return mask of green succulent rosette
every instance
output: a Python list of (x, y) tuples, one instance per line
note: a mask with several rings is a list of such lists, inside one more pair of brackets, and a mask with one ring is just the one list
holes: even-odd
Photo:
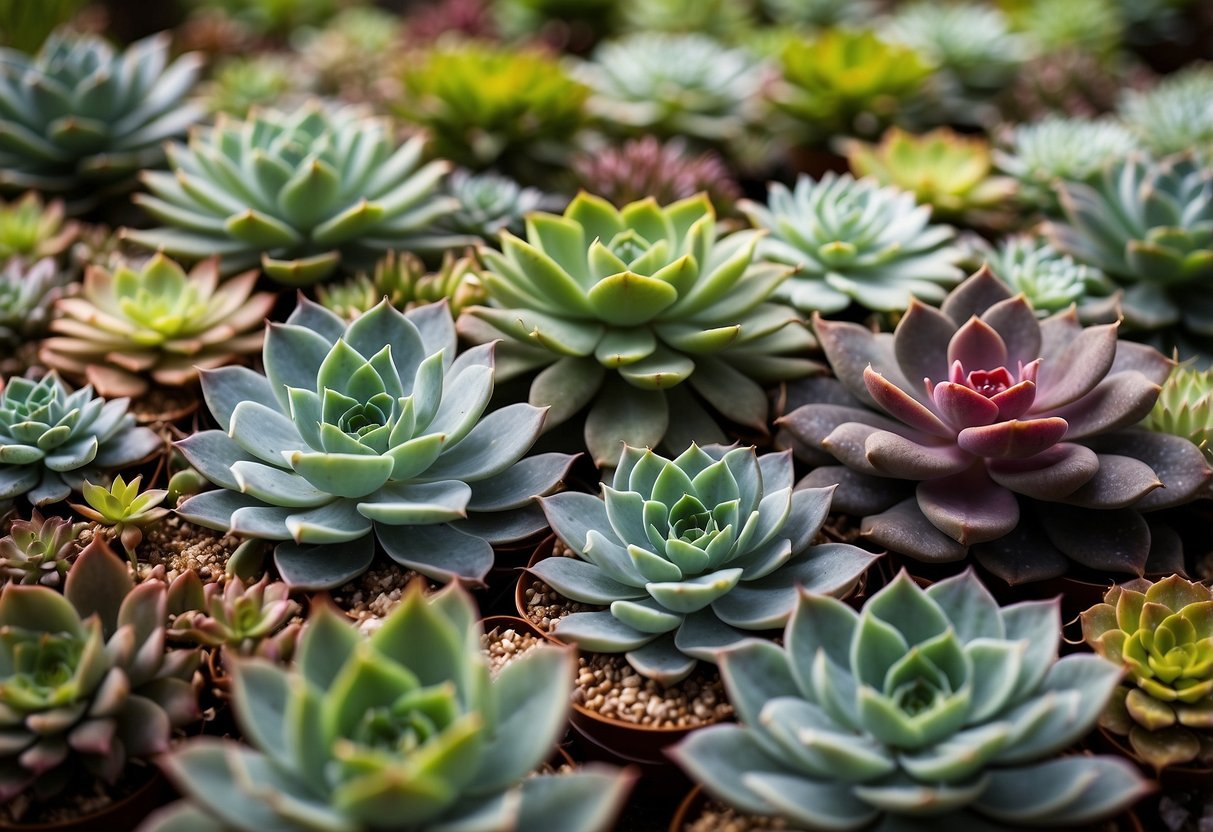
[(183, 518), (207, 527), (279, 542), (274, 557), (281, 576), (295, 588), (332, 588), (353, 579), (371, 566), (377, 543), (398, 563), (439, 581), (482, 582), (493, 562), (493, 544), (517, 541), (542, 531), (546, 522), (532, 498), (555, 490), (573, 458), (563, 454), (543, 454), (522, 460), (542, 429), (545, 411), (522, 402), (485, 413), (494, 388), (494, 345), (488, 344), (456, 355), (456, 331), (444, 302), (401, 313), (384, 301), (351, 323), (303, 297), (286, 323), (269, 325), (262, 354), (265, 376), (239, 366), (201, 372), (205, 402), (222, 429), (196, 433), (177, 444), (191, 464), (220, 489), (195, 495), (176, 509)]
[(1150, 430), (1185, 438), (1202, 449), (1208, 457), (1213, 455), (1213, 370), (1202, 370), (1189, 366), (1175, 367), (1163, 385), (1153, 409), (1143, 421), (1141, 426)]
[(491, 304), (467, 308), (458, 319), (459, 334), (477, 343), (501, 339), (499, 377), (505, 379), (543, 367), (530, 386), (530, 403), (550, 407), (548, 425), (563, 423), (588, 406), (584, 440), (598, 465), (613, 467), (624, 445), (683, 449), (692, 442), (708, 444), (726, 441), (720, 418), (764, 433), (767, 429), (768, 401), (761, 385), (820, 372), (820, 366), (801, 356), (816, 343), (793, 310), (771, 301), (773, 292), (789, 276), (786, 267), (752, 262), (760, 233), (748, 230), (719, 237), (714, 208), (703, 194), (661, 207), (651, 198), (618, 208), (583, 191), (561, 216), (539, 213), (528, 216), (526, 240), (503, 233), (501, 251), (481, 249), (485, 268), (481, 276)]
[(1125, 667), (1126, 677), (1099, 723), (1109, 731), (1126, 737), (1134, 754), (1159, 771), (1170, 766), (1189, 765), (1204, 769), (1213, 766), (1213, 589), (1176, 575), (1154, 583), (1142, 579), (1111, 587), (1101, 603), (1081, 614), (1084, 641), (1098, 654)]

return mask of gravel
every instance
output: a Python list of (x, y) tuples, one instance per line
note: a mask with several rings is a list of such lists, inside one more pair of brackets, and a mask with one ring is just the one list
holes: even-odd
[(488, 656), (491, 671), (494, 676), (512, 659), (523, 654), (543, 641), (532, 633), (519, 632), (512, 628), (495, 628), (481, 636), (481, 644)]
[[(164, 565), (169, 582), (188, 570), (195, 570), (203, 582), (208, 583), (224, 578), (227, 560), (241, 541), (237, 537), (208, 529), (183, 521), (180, 517), (170, 514), (147, 530), (142, 541), (136, 549), (139, 561), (139, 576), (144, 579), (154, 566)], [(123, 555), (121, 545), (115, 541), (112, 545), (118, 554)], [(87, 542), (82, 534), (81, 543)]]
[(404, 591), (412, 580), (418, 576), (416, 572), (405, 569), (390, 560), (384, 559), (376, 561), (369, 570), (352, 581), (333, 591), (332, 596), (334, 602), (367, 633), (378, 628), (383, 619), (399, 604)]
[(780, 819), (743, 815), (715, 801), (709, 801), (699, 814), (685, 823), (681, 832), (757, 832), (761, 830), (784, 830), (788, 828), (785, 822)]

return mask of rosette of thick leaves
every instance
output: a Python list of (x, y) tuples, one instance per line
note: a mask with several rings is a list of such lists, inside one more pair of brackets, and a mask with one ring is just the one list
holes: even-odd
[(1155, 583), (1140, 579), (1110, 588), (1102, 602), (1081, 614), (1084, 640), (1100, 655), (1124, 666), (1127, 676), (1101, 719), (1101, 725), (1117, 734), (1126, 735), (1136, 756), (1160, 770), (1168, 766), (1191, 764), (1206, 768), (1213, 763), (1213, 591), (1208, 587), (1175, 575)]
[(604, 611), (574, 613), (560, 620), (555, 633), (589, 651), (626, 652), (627, 661), (640, 673), (669, 685), (691, 674), (699, 660), (714, 661), (715, 651), (740, 641), (751, 631), (776, 629), (786, 622), (794, 602), (796, 585), (840, 597), (854, 587), (876, 556), (846, 543), (813, 544), (829, 510), (832, 487), (794, 490), (791, 453), (757, 455), (753, 448), (692, 447), (671, 461), (649, 451), (626, 446), (611, 486), (604, 486), (602, 500), (583, 493), (566, 492), (541, 499), (553, 531), (572, 549), (577, 558), (553, 557), (539, 561), (531, 570), (568, 599), (609, 607)]
[(789, 274), (783, 266), (751, 263), (760, 233), (746, 230), (717, 239), (715, 211), (704, 194), (660, 207), (650, 198), (619, 209), (583, 191), (560, 216), (540, 212), (527, 218), (527, 240), (503, 233), (501, 253), (484, 247), (480, 252), (487, 268), (481, 276), (493, 306), (472, 306), (459, 317), (460, 334), (478, 343), (502, 338), (499, 369), (502, 379), (544, 366), (530, 387), (531, 404), (551, 406), (548, 424), (559, 424), (590, 405), (585, 424), (586, 444), (600, 466), (614, 466), (624, 442), (639, 447), (663, 445), (680, 451), (692, 442), (710, 443), (726, 441), (715, 415), (764, 433), (769, 405), (761, 384), (813, 374), (820, 366), (799, 356), (816, 343), (791, 308), (769, 302), (772, 292)]
[(214, 126), (193, 134), (187, 145), (173, 144), (168, 152), (173, 173), (146, 171), (142, 179), (153, 195), (136, 195), (139, 204), (170, 228), (124, 231), (128, 240), (190, 261), (219, 254), (226, 274), (260, 265), (271, 278), (289, 285), (308, 285), (322, 279), (338, 268), (368, 267), (388, 249), (435, 250), (475, 242), (472, 238), (432, 233), (432, 223), (458, 208), (458, 202), (437, 189), (449, 166), (441, 161), (423, 163), (423, 140), (418, 137), (398, 146), (389, 121), (363, 116), (354, 108), (330, 112), (314, 102), (287, 113), (272, 110), (256, 111), (243, 121), (220, 114)]
[(857, 611), (837, 599), (802, 592), (780, 647), (756, 640), (721, 653), (721, 674), (740, 724), (713, 726), (693, 733), (671, 751), (675, 758), (710, 794), (745, 813), (778, 816), (798, 830), (938, 830), (942, 832), (986, 832), (1034, 827), (1077, 829), (1125, 810), (1151, 789), (1131, 763), (1114, 756), (1056, 755), (1084, 737), (1094, 724), (1121, 676), (1117, 666), (1090, 654), (1057, 658), (1061, 619), (1058, 601), (1031, 601), (1000, 608), (971, 570), (922, 590), (904, 572)]
[(85, 481), (100, 482), (106, 478), (106, 472), (132, 464), (149, 456), (161, 446), (161, 439), (151, 429), (135, 426), (135, 417), (127, 412), (129, 401), (123, 398), (107, 401), (94, 395), (90, 385), (71, 393), (53, 371), (37, 382), (21, 377), (10, 379), (0, 394), (0, 501), (24, 495), (34, 505), (44, 505), (64, 500), (73, 491), (80, 491)]
[(629, 776), (601, 766), (565, 774), (529, 776), (547, 760), (565, 727), (575, 661), (571, 651), (539, 645), (513, 659), (491, 679), (472, 598), (455, 585), (427, 599), (419, 582), (412, 584), (392, 613), (368, 639), (339, 612), (325, 605), (314, 608), (290, 670), (261, 659), (232, 660), (233, 709), (247, 745), (231, 740), (193, 738), (162, 759), (164, 768), (187, 798), (141, 826), (144, 832), (509, 832), (549, 829), (564, 832), (607, 832), (629, 786)]
[(783, 420), (793, 436), (811, 449), (822, 449), (846, 467), (822, 467), (809, 474), (809, 484), (842, 483), (835, 495), (835, 508), (865, 517), (861, 532), (872, 541), (915, 558), (936, 562), (963, 559), (971, 546), (981, 565), (1012, 583), (1059, 576), (1071, 561), (1094, 570), (1135, 573), (1182, 569), (1180, 543), (1168, 529), (1150, 525), (1141, 512), (1186, 503), (1202, 490), (1211, 473), (1199, 449), (1188, 440), (1132, 428), (1150, 411), (1173, 364), (1151, 347), (1117, 340), (1117, 323), (1083, 329), (1072, 308), (1039, 322), (1029, 304), (984, 269), (947, 296), (940, 310), (914, 302), (893, 334), (876, 333), (856, 324), (817, 321), (817, 333), (844, 392), (797, 409)]
[(263, 349), (265, 376), (237, 366), (202, 372), (202, 388), (210, 410), (222, 429), (197, 433), (177, 444), (195, 468), (222, 489), (196, 495), (178, 507), (178, 513), (199, 525), (282, 542), (275, 549), (275, 561), (283, 578), (295, 588), (329, 588), (345, 583), (370, 567), (377, 540), (392, 559), (436, 580), (481, 582), (493, 562), (492, 544), (518, 540), (542, 530), (546, 524), (532, 497), (555, 490), (573, 457), (546, 453), (519, 462), (541, 431), (545, 411), (521, 402), (484, 414), (493, 390), (493, 344), (472, 349), (455, 358), (457, 336), (445, 304), (430, 304), (403, 314), (384, 301), (351, 323), (303, 298), (285, 324), (270, 324)]
[(945, 287), (955, 284), (964, 276), (958, 265), (963, 253), (952, 244), (956, 233), (950, 226), (930, 224), (931, 207), (917, 204), (912, 194), (891, 186), (883, 187), (874, 179), (828, 173), (818, 181), (802, 174), (791, 191), (781, 183), (771, 184), (766, 206), (745, 199), (738, 204), (754, 225), (770, 232), (758, 245), (761, 258), (794, 267), (793, 277), (779, 287), (775, 296), (802, 311), (839, 312), (854, 303), (876, 311), (903, 311), (914, 296), (937, 304), (945, 298)]

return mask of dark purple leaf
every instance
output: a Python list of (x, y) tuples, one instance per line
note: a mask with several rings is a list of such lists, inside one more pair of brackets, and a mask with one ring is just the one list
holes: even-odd
[(1093, 438), (1084, 442), (1099, 453), (1115, 453), (1141, 460), (1153, 470), (1165, 486), (1148, 494), (1134, 507), (1140, 510), (1155, 510), (1185, 504), (1195, 499), (1208, 487), (1213, 471), (1209, 467), (1202, 452), (1191, 442), (1180, 437), (1138, 429), (1130, 429)]
[(947, 357), (949, 367), (959, 360), (966, 373), (976, 370), (991, 370), (1006, 366), (1008, 354), (1006, 345), (997, 331), (979, 318), (971, 318), (959, 328), (949, 343)]
[(947, 377), (948, 369), (947, 351), (949, 342), (956, 330), (956, 324), (940, 311), (913, 298), (908, 309), (896, 328), (893, 339), (893, 348), (899, 367), (915, 393), (922, 389), (924, 379), (940, 380)]
[(1151, 411), (1158, 397), (1159, 387), (1137, 371), (1126, 371), (1108, 376), (1082, 398), (1065, 406), (1048, 412), (1039, 409), (1032, 415), (1061, 417), (1069, 424), (1068, 439), (1077, 440), (1121, 429), (1137, 424)]
[(1128, 370), (1137, 370), (1155, 383), (1161, 385), (1166, 381), (1176, 363), (1151, 346), (1122, 340), (1118, 345), (1110, 373), (1115, 373)]
[(1069, 558), (1084, 566), (1098, 571), (1124, 573), (1141, 576), (1151, 548), (1149, 528), (1145, 520), (1135, 509), (1124, 509), (1105, 511), (1037, 502), (1035, 509), (1050, 542)]
[(826, 404), (808, 404), (777, 420), (777, 424), (785, 428), (798, 440), (814, 447), (820, 447), (822, 440), (841, 424), (854, 422), (896, 432), (909, 432), (907, 427), (893, 420), (869, 410), (865, 409)]
[(849, 468), (865, 473), (879, 475), (883, 473), (867, 460), (866, 441), (874, 433), (881, 432), (879, 428), (857, 422), (847, 422), (836, 427), (821, 443), (822, 447)]
[(906, 497), (909, 489), (907, 483), (882, 477), (863, 474), (842, 466), (822, 466), (814, 469), (797, 484), (797, 488), (817, 488), (837, 485), (831, 504), (831, 513), (864, 517), (884, 511)]
[(973, 316), (980, 316), (996, 304), (1011, 297), (1011, 293), (1007, 286), (995, 276), (988, 266), (983, 265), (980, 270), (966, 280), (949, 295), (942, 304), (942, 311), (959, 326)]
[(1153, 470), (1145, 463), (1131, 457), (1112, 454), (1098, 454), (1099, 469), (1094, 477), (1061, 502), (1093, 509), (1117, 509), (1134, 505), (1145, 495), (1163, 485)]
[(814, 327), (822, 347), (836, 376), (850, 394), (866, 404), (874, 404), (863, 382), (863, 371), (869, 365), (896, 385), (906, 390), (917, 398), (925, 399), (925, 392), (918, 393), (905, 379), (893, 356), (893, 336), (887, 333), (875, 333), (860, 325), (847, 322), (830, 322), (815, 314)]
[(913, 497), (899, 503), (880, 514), (864, 518), (861, 528), (861, 535), (869, 541), (892, 551), (929, 563), (942, 563), (963, 560), (967, 553), (967, 548), (941, 532), (924, 516)]
[(1062, 352), (1044, 354), (1038, 377), (1035, 411), (1042, 413), (1078, 400), (1089, 392), (1108, 374), (1117, 350), (1117, 323), (1084, 329)]
[(1057, 578), (1065, 574), (1070, 566), (1069, 559), (1051, 544), (1035, 523), (1026, 517), (1014, 530), (1002, 538), (975, 546), (972, 551), (977, 562), (988, 571), (1012, 586)]
[(918, 485), (916, 493), (919, 508), (935, 527), (963, 545), (985, 542), (1003, 536), (1016, 526), (1019, 516), (1019, 506), (1014, 494), (991, 480), (982, 465), (977, 465), (965, 472), (947, 477), (923, 482)]
[(1049, 317), (1042, 321), (1040, 325), (1042, 340), (1040, 356), (1060, 356), (1071, 341), (1075, 339), (1082, 330), (1076, 312), (1072, 307)]
[(994, 481), (1011, 490), (1029, 497), (1049, 501), (1057, 501), (1071, 494), (1094, 476), (1100, 467), (1096, 453), (1084, 446), (1068, 443), (1059, 443), (1031, 457), (1020, 460), (992, 460), (987, 463), (987, 471)]
[(1040, 324), (1031, 307), (1021, 295), (997, 303), (989, 308), (980, 318), (995, 329), (1002, 338), (1007, 348), (1009, 366), (1014, 366), (1018, 363), (1027, 364), (1041, 356), (1041, 341)]
[(1151, 548), (1145, 567), (1145, 575), (1163, 577), (1171, 575), (1186, 576), (1183, 547), (1180, 537), (1171, 527), (1160, 522), (1148, 521), (1151, 538)]
[(869, 435), (865, 444), (867, 460), (878, 472), (886, 476), (915, 480), (935, 478), (955, 474), (965, 470), (973, 464), (973, 457), (951, 443), (936, 445), (923, 444), (886, 431), (879, 431)]

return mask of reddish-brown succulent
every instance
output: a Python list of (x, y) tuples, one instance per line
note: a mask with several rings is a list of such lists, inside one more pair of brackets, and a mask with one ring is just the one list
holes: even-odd
[(855, 324), (816, 320), (818, 337), (845, 391), (816, 389), (816, 401), (791, 412), (782, 422), (811, 458), (819, 448), (844, 465), (818, 468), (807, 478), (812, 485), (840, 482), (834, 506), (863, 517), (862, 534), (873, 542), (922, 560), (939, 562), (963, 559), (970, 549), (983, 566), (1012, 583), (1064, 574), (1071, 560), (1094, 570), (1141, 574), (1148, 568), (1174, 572), (1179, 548), (1172, 534), (1154, 531), (1141, 512), (1193, 500), (1212, 474), (1197, 447), (1184, 439), (1132, 429), (1151, 409), (1173, 363), (1149, 346), (1118, 341), (1116, 323), (1083, 328), (1072, 309), (1039, 322), (1029, 303), (984, 269), (951, 293), (939, 310), (914, 301), (893, 334), (875, 333)]

